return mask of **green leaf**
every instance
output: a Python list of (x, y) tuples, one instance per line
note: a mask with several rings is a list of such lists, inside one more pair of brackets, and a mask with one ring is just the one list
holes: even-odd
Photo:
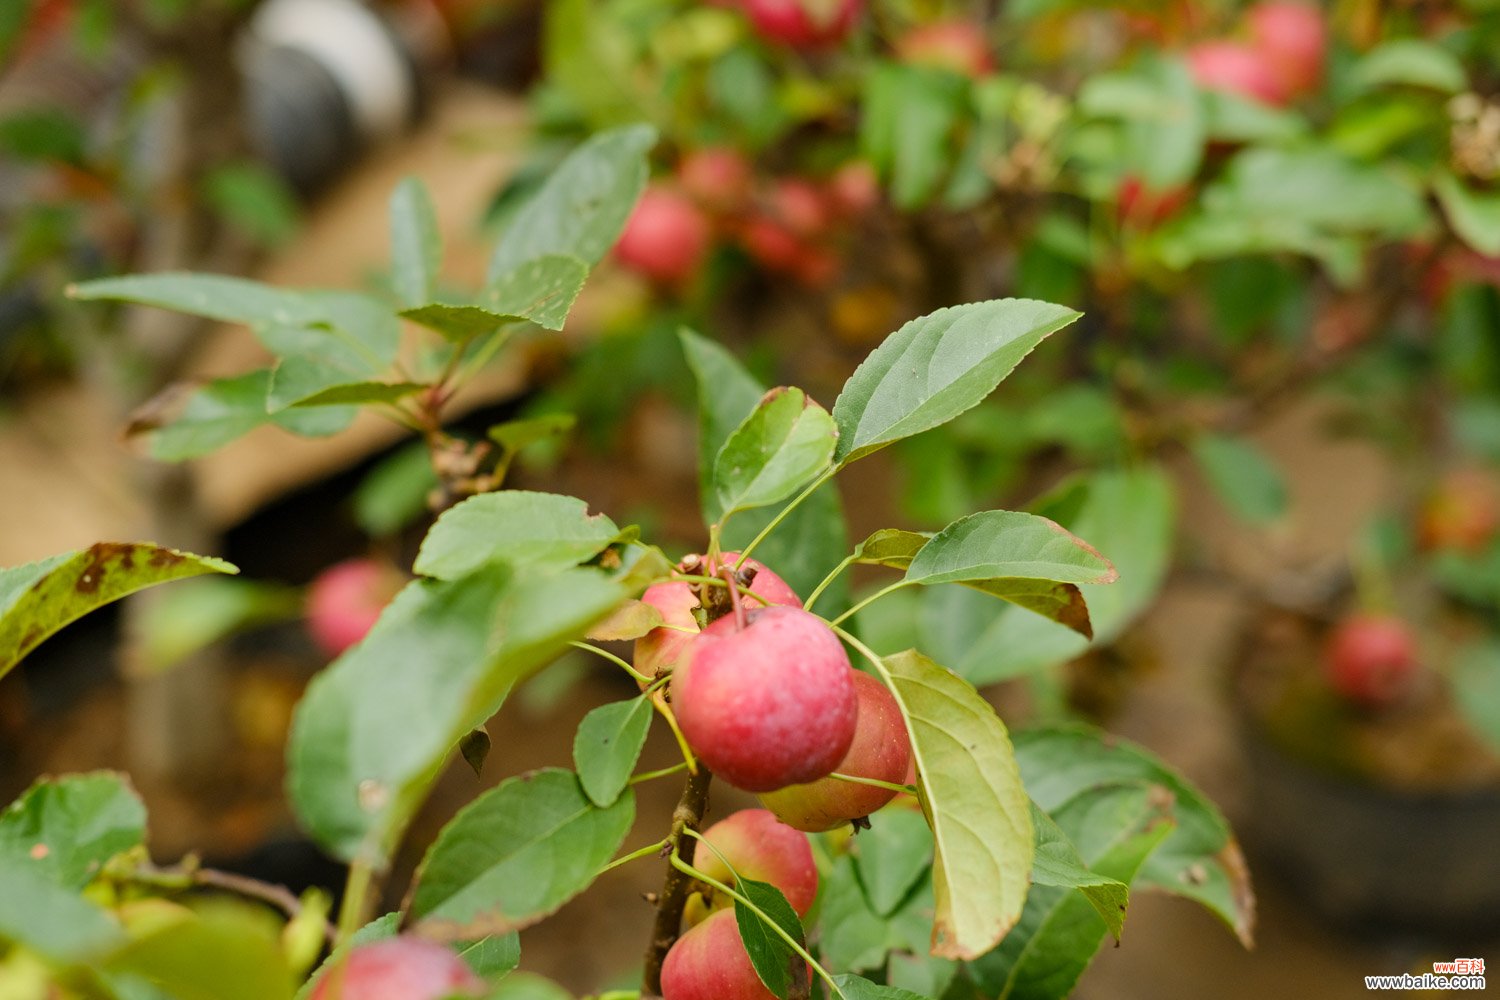
[(993, 948), (1019, 917), (1026, 895), (1034, 848), (1029, 805), (1006, 729), (992, 707), (967, 682), (913, 650), (884, 659), (909, 730), (925, 815), (934, 834), (933, 886), (937, 912), (932, 933), (932, 953), (940, 957), (971, 959)]
[(526, 972), (513, 972), (500, 981), (493, 991), (486, 995), (486, 1000), (573, 1000), (572, 994), (557, 984), (539, 975)]
[(481, 304), (494, 312), (518, 317), (549, 330), (561, 330), (588, 276), (590, 263), (575, 255), (554, 254), (527, 260), (489, 282), (480, 298)]
[[(167, 419), (137, 417), (127, 433), (148, 435), (148, 450), (154, 459), (176, 462), (208, 454), (261, 426), (272, 423), (292, 432), (308, 436), (322, 436), (343, 430), (355, 418), (355, 409), (322, 408), (310, 411), (285, 410), (272, 415), (266, 407), (273, 373), (268, 369), (230, 378), (214, 380), (191, 393), (175, 415)], [(178, 392), (175, 386), (167, 392)]]
[(389, 207), (392, 281), (398, 299), (407, 307), (414, 307), (429, 301), (433, 287), (441, 268), (442, 246), (434, 208), (425, 184), (417, 178), (407, 177), (400, 182), (391, 196)]
[[(1065, 518), (1068, 528), (1107, 551), (1120, 574), (1120, 582), (1106, 586), (1082, 585), (1097, 646), (1112, 642), (1153, 603), (1170, 562), (1177, 513), (1171, 480), (1158, 468), (1149, 466), (1127, 472), (1100, 472), (1081, 480), (1083, 502), (1075, 516)], [(964, 678), (981, 685), (1050, 668), (1076, 658), (1090, 646), (1082, 635), (1027, 610), (1007, 608), (995, 616), (988, 599), (963, 588), (937, 588), (924, 594), (926, 627), (922, 647), (949, 659)]]
[(507, 325), (524, 321), (521, 317), (497, 313), (479, 306), (468, 304), (430, 303), (401, 310), (402, 317), (437, 333), (449, 341), (460, 343), (497, 332)]
[(284, 181), (264, 165), (252, 161), (227, 164), (209, 169), (202, 179), (202, 195), (206, 204), (232, 227), (262, 246), (275, 248), (284, 245), (296, 235), (299, 224), (299, 212), (297, 200)]
[(658, 139), (654, 129), (645, 125), (634, 125), (595, 134), (567, 157), (542, 185), (539, 190), (514, 212), (490, 263), (488, 279), (492, 281), (537, 258), (554, 255), (575, 256), (589, 265), (597, 263), (615, 242), (645, 186), (649, 172), (646, 154)]
[(405, 382), (358, 381), (328, 386), (309, 395), (299, 397), (293, 405), (300, 407), (350, 406), (393, 403), (429, 388), (425, 383)]
[(571, 431), (578, 421), (575, 415), (567, 413), (555, 413), (508, 421), (490, 427), (486, 435), (508, 453), (518, 452), (533, 444), (566, 434)]
[(585, 716), (576, 732), (573, 745), (573, 756), (580, 783), (588, 797), (595, 805), (604, 808), (613, 803), (627, 786), (648, 734), (652, 711), (651, 703), (643, 696), (596, 707)]
[(590, 568), (542, 574), (518, 572), (497, 563), (452, 581), (419, 580), (407, 586), (386, 609), (370, 634), (314, 680), (296, 713), (288, 749), (288, 792), (303, 824), (325, 848), (340, 857), (383, 864), (444, 761), (462, 737), (494, 714), (508, 690), (554, 657), (633, 592), (624, 584)]
[(516, 968), (520, 959), (520, 949), (519, 934), (512, 932), (501, 935), (489, 935), (474, 941), (458, 945), (456, 950), (475, 973), (486, 979), (493, 979), (508, 973)]
[(1455, 233), (1471, 247), (1486, 257), (1500, 256), (1500, 194), (1475, 192), (1465, 186), (1447, 171), (1441, 171), (1434, 177), (1433, 188)]
[(1224, 920), (1248, 946), (1252, 939), (1254, 920), (1254, 897), (1240, 849), (1218, 809), (1192, 785), (1144, 749), (1082, 725), (1027, 730), (1016, 735), (1016, 753), (1026, 785), (1037, 805), (1057, 819), (1061, 807), (1101, 784), (1143, 782), (1165, 788), (1176, 799), (1171, 812), (1178, 826), (1141, 869), (1140, 883), (1199, 902)]
[(355, 521), (365, 534), (378, 538), (394, 534), (426, 513), (428, 496), (438, 483), (425, 442), (418, 441), (398, 450), (382, 460), (365, 476), (353, 494), (353, 510)]
[(1247, 521), (1258, 524), (1270, 523), (1285, 515), (1288, 503), (1287, 488), (1280, 473), (1262, 451), (1244, 439), (1220, 434), (1204, 433), (1195, 439), (1192, 447), (1193, 453), (1209, 483), (1223, 502), (1237, 515)]
[(543, 568), (567, 568), (596, 555), (618, 535), (619, 528), (604, 514), (589, 515), (586, 502), (561, 495), (512, 490), (479, 494), (449, 509), (440, 516), (422, 543), (414, 568), (416, 573), (441, 579), (454, 579), (499, 559), (515, 566)]
[(1464, 647), (1457, 655), (1452, 673), (1455, 703), (1476, 733), (1491, 746), (1500, 751), (1500, 665), (1500, 642), (1491, 640), (1474, 643)]
[(222, 907), (207, 911), (200, 916), (170, 923), (161, 929), (126, 944), (103, 964), (107, 970), (141, 977), (175, 1000), (290, 1000), (293, 996), (293, 980), (282, 954), (274, 923), (247, 909)]
[(860, 832), (854, 842), (856, 864), (870, 907), (884, 918), (893, 913), (932, 864), (933, 837), (921, 812), (907, 808), (886, 808), (869, 817), (870, 828)]
[(1113, 936), (1118, 940), (1123, 926), (1128, 898), (1128, 889), (1125, 883), (1089, 870), (1077, 849), (1065, 833), (1048, 815), (1033, 804), (1032, 815), (1037, 841), (1032, 873), (1032, 884), (1078, 889), (1104, 922)]
[(1387, 41), (1366, 53), (1354, 64), (1349, 73), (1349, 83), (1354, 89), (1362, 90), (1392, 84), (1429, 88), (1445, 93), (1458, 93), (1467, 87), (1467, 77), (1459, 58), (1439, 45), (1415, 38), (1400, 38)]
[(144, 842), (146, 817), (145, 805), (124, 776), (110, 771), (40, 779), (0, 814), (0, 864), (29, 869), (64, 889), (81, 890), (110, 858)]
[(392, 938), (399, 934), (403, 917), (402, 912), (391, 912), (380, 916), (356, 930), (347, 940), (332, 951), (298, 990), (294, 1000), (306, 1000), (321, 979), (323, 974), (354, 947)]
[(770, 884), (741, 877), (736, 884), (737, 890), (759, 910), (759, 914), (736, 898), (734, 905), (735, 917), (742, 942), (762, 983), (779, 998), (786, 998), (793, 984), (807, 976), (805, 961), (765, 921), (762, 914), (801, 945), (804, 941), (803, 929), (799, 918), (780, 890)]
[(99, 952), (113, 945), (121, 936), (119, 925), (101, 908), (77, 894), (75, 890), (58, 885), (48, 873), (6, 857), (0, 857), (0, 940), (15, 943), (53, 960), (76, 960)]
[(906, 572), (906, 580), (925, 585), (959, 583), (1019, 605), (1065, 625), (1088, 638), (1092, 635), (1087, 608), (1077, 584), (1112, 584), (1119, 578), (1114, 566), (1093, 547), (1046, 518), (1015, 511), (987, 511), (962, 518), (945, 527), (916, 554)]
[(844, 995), (845, 1000), (929, 1000), (919, 994), (892, 986), (876, 984), (852, 974), (842, 974), (833, 976), (835, 982)]
[(877, 970), (887, 966), (890, 952), (926, 953), (933, 924), (934, 900), (931, 879), (924, 873), (898, 909), (887, 917), (877, 914), (870, 905), (856, 871), (853, 858), (846, 855), (835, 858), (822, 883), (820, 892), (818, 941), (821, 958), (825, 966), (855, 971)]
[(151, 586), (206, 573), (237, 573), (237, 569), (222, 560), (180, 552), (146, 543), (97, 543), (88, 549), (13, 568), (0, 569), (0, 678), (47, 637), (94, 609)]
[(1152, 58), (1125, 72), (1101, 74), (1086, 79), (1078, 94), (1078, 110), (1088, 116), (1120, 121), (1123, 166), (1156, 190), (1183, 184), (1195, 176), (1202, 159), (1207, 131), (1205, 103), (1185, 63), (1179, 59)]
[(0, 152), (17, 160), (36, 161), (55, 161), (77, 165), (84, 162), (87, 154), (88, 138), (84, 123), (68, 112), (49, 108), (34, 108), (25, 110), (15, 110), (0, 119)]
[[(1076, 982), (1097, 951), (1109, 928), (1093, 902), (1075, 889), (1038, 883), (1032, 889), (1020, 921), (998, 948), (969, 965), (970, 974), (984, 993), (1014, 1000), (1050, 1000), (1071, 994)], [(1079, 845), (1077, 853), (1094, 872), (1122, 883), (1130, 883), (1145, 860), (1174, 829), (1166, 808), (1170, 799), (1142, 785), (1111, 785), (1090, 791), (1056, 813), (1058, 834), (1072, 837)]]
[(869, 565), (878, 565), (896, 569), (907, 570), (916, 554), (933, 538), (932, 533), (911, 531), (900, 529), (880, 529), (870, 535), (856, 547), (852, 558), (855, 563)]
[(877, 60), (866, 74), (860, 136), (861, 152), (889, 185), (894, 204), (901, 209), (916, 209), (933, 199), (958, 156), (956, 131), (964, 115), (968, 98), (968, 81), (960, 75), (932, 68)]
[(523, 928), (547, 916), (589, 885), (621, 845), (634, 819), (634, 794), (620, 795), (611, 806), (601, 809), (590, 802), (575, 774), (566, 770), (549, 769), (509, 779), (481, 796), (457, 814), (432, 844), (417, 874), (410, 911), (424, 935), (452, 939), (507, 932)]
[(798, 389), (784, 387), (771, 390), (726, 441), (715, 459), (713, 476), (719, 503), (725, 518), (739, 511), (769, 505), (788, 498), (830, 465), (838, 433), (830, 414)]
[[(712, 480), (715, 458), (725, 442), (755, 408), (766, 391), (725, 348), (684, 328), (680, 333), (683, 349), (698, 386), (700, 496), (705, 523), (717, 523), (723, 515)], [(847, 532), (836, 484), (830, 482), (811, 495), (759, 547), (756, 557), (772, 567), (798, 593), (807, 594), (844, 559), (847, 549)], [(780, 510), (770, 506), (746, 512), (727, 525), (722, 540), (726, 550), (744, 547)], [(840, 579), (824, 596), (829, 608), (847, 606), (847, 584)]]
[(1047, 336), (1077, 319), (1079, 312), (1036, 300), (1006, 299), (946, 308), (907, 323), (864, 360), (845, 385), (832, 410), (840, 432), (836, 458), (843, 465), (901, 439), (941, 425), (980, 402)]

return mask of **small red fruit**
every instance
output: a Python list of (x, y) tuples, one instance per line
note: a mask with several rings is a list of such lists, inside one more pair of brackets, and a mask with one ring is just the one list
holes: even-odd
[[(696, 848), (694, 865), (706, 875), (733, 886), (730, 872), (713, 848), (717, 849), (741, 877), (769, 883), (782, 891), (797, 915), (805, 915), (815, 899), (818, 887), (818, 872), (807, 836), (779, 821), (770, 811), (763, 809), (745, 809), (734, 813), (708, 828), (703, 835), (712, 848), (701, 844)], [(715, 903), (727, 907), (733, 900), (719, 898)]]
[(850, 746), (856, 729), (857, 703), (850, 664), (841, 642), (821, 619), (795, 607), (774, 607), (749, 611), (742, 630), (733, 614), (717, 620), (694, 642), (689, 654), (674, 670), (670, 702), (685, 738), (705, 764), (731, 784), (756, 793), (817, 780), (833, 771)]
[(310, 995), (310, 1000), (438, 1000), (459, 996), (485, 996), (489, 988), (452, 950), (440, 944), (408, 936), (402, 936), (358, 947), (349, 952), (340, 975), (332, 968), (323, 975)]
[(661, 978), (663, 1000), (775, 1000), (775, 995), (761, 981), (745, 949), (734, 912), (726, 909), (716, 912), (681, 936), (669, 950), (663, 964)]
[(1397, 617), (1385, 615), (1361, 614), (1344, 619), (1334, 630), (1326, 647), (1324, 660), (1329, 683), (1343, 696), (1366, 707), (1377, 708), (1393, 704), (1406, 689), (1418, 666), (1416, 641), (1408, 625)]
[(1190, 189), (1185, 186), (1170, 187), (1163, 190), (1152, 189), (1137, 175), (1128, 175), (1122, 179), (1117, 190), (1117, 205), (1121, 224), (1151, 230), (1176, 215), (1188, 201)]
[(966, 77), (978, 79), (994, 70), (994, 61), (983, 28), (974, 22), (966, 20), (943, 20), (915, 28), (897, 41), (895, 47), (897, 55), (906, 63), (945, 69)]
[(683, 190), (702, 205), (712, 211), (723, 213), (739, 212), (749, 201), (754, 178), (751, 166), (743, 155), (732, 149), (721, 147), (697, 149), (685, 155), (679, 165), (678, 176)]
[[(835, 769), (838, 773), (896, 783), (904, 782), (912, 763), (909, 738), (899, 706), (886, 686), (872, 676), (856, 671), (853, 675), (859, 705), (855, 736), (847, 753)], [(808, 832), (828, 831), (877, 811), (898, 794), (894, 790), (827, 777), (808, 784), (790, 786), (761, 796), (762, 803), (785, 825)]]
[(1210, 41), (1193, 46), (1187, 53), (1189, 67), (1195, 81), (1204, 89), (1226, 92), (1273, 105), (1282, 105), (1288, 98), (1287, 90), (1266, 61), (1258, 52), (1243, 44), (1227, 41)]
[(1315, 88), (1322, 76), (1327, 45), (1327, 34), (1323, 15), (1310, 4), (1269, 0), (1252, 6), (1246, 16), (1253, 47), (1281, 78), (1283, 89), (1287, 94), (1300, 94)]
[(707, 253), (711, 235), (707, 219), (692, 200), (674, 191), (654, 186), (645, 191), (625, 227), (615, 248), (615, 255), (620, 263), (654, 281), (664, 284), (680, 284), (690, 279), (697, 271)]
[[(678, 581), (669, 581), (652, 585), (642, 594), (642, 600), (660, 610), (666, 624), (677, 628), (657, 627), (636, 641), (633, 659), (635, 669), (650, 678), (671, 671), (685, 655), (698, 634), (698, 622), (693, 612), (700, 605), (690, 583)], [(749, 589), (774, 605), (802, 608), (802, 601), (784, 580), (754, 558), (747, 560), (745, 568), (754, 570)], [(725, 552), (706, 571), (716, 576), (721, 566), (734, 566), (739, 560), (739, 552)], [(745, 595), (746, 607), (762, 607), (757, 597)]]
[(376, 622), (384, 608), (405, 583), (404, 578), (393, 568), (371, 559), (357, 558), (336, 564), (326, 569), (312, 581), (306, 600), (306, 620), (308, 629), (316, 644), (328, 655), (335, 656), (362, 640)]
[(879, 180), (872, 166), (864, 161), (855, 161), (839, 167), (828, 181), (828, 195), (833, 208), (838, 214), (849, 217), (859, 217), (874, 208), (880, 201)]
[(864, 0), (744, 0), (744, 8), (756, 32), (765, 40), (795, 48), (808, 49), (828, 47), (842, 41), (850, 34), (862, 11)]

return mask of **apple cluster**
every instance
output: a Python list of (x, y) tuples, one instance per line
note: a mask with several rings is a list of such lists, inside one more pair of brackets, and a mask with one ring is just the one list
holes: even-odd
[(736, 245), (765, 271), (788, 277), (807, 287), (824, 287), (837, 276), (840, 266), (839, 245), (850, 224), (879, 202), (878, 182), (864, 163), (847, 164), (824, 179), (795, 176), (759, 180), (746, 156), (728, 147), (708, 147), (685, 152), (673, 177), (653, 183), (644, 193), (614, 249), (617, 262), (664, 288), (684, 288), (699, 274), (712, 248), (719, 243)]

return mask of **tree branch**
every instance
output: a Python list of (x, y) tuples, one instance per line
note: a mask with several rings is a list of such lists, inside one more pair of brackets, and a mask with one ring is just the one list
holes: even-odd
[(694, 880), (669, 862), (674, 853), (691, 866), (697, 839), (683, 834), (685, 828), (699, 829), (707, 809), (709, 788), (712, 775), (700, 762), (699, 773), (690, 776), (673, 814), (672, 830), (664, 849), (669, 860), (663, 888), (657, 902), (658, 907), (651, 938), (646, 954), (642, 994), (642, 1000), (662, 997), (661, 973), (666, 954), (678, 938), (684, 910)]

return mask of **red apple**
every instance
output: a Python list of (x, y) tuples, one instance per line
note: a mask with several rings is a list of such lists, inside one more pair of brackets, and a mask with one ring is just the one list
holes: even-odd
[(1315, 88), (1322, 77), (1327, 45), (1327, 31), (1322, 13), (1310, 4), (1269, 0), (1250, 7), (1246, 16), (1253, 47), (1274, 70), (1280, 78), (1283, 91), (1289, 95), (1304, 93)]
[(1336, 626), (1327, 644), (1324, 659), (1327, 678), (1334, 689), (1346, 698), (1365, 707), (1377, 708), (1391, 705), (1405, 692), (1418, 666), (1418, 653), (1415, 639), (1408, 625), (1397, 617), (1387, 615), (1359, 614), (1345, 619)]
[(827, 183), (829, 200), (835, 212), (845, 217), (859, 217), (876, 207), (880, 200), (879, 180), (872, 166), (865, 161), (855, 161), (843, 165), (835, 171)]
[(970, 20), (957, 19), (939, 21), (915, 28), (897, 41), (895, 47), (897, 55), (905, 63), (942, 68), (970, 78), (978, 78), (994, 71), (994, 60), (982, 26)]
[(645, 191), (625, 227), (615, 247), (615, 255), (621, 264), (660, 284), (681, 284), (694, 276), (707, 254), (711, 234), (707, 219), (692, 200), (675, 191), (653, 186)]
[(671, 684), (671, 701), (678, 723), (690, 746), (710, 769), (735, 786), (751, 792), (768, 792), (787, 785), (811, 782), (830, 773), (847, 752), (856, 728), (857, 704), (852, 669), (840, 640), (820, 618), (794, 607), (773, 607), (748, 611), (744, 629), (733, 614), (718, 619), (694, 642), (688, 656), (677, 665)]
[(765, 40), (794, 48), (809, 49), (829, 47), (842, 41), (850, 34), (862, 11), (864, 0), (743, 0), (745, 10), (756, 32)]
[[(633, 658), (636, 671), (653, 678), (673, 669), (687, 652), (698, 631), (698, 622), (693, 612), (700, 604), (691, 584), (681, 581), (669, 581), (650, 586), (641, 597), (643, 601), (656, 607), (666, 623), (680, 628), (657, 627), (636, 641)], [(774, 605), (802, 608), (801, 600), (786, 582), (763, 564), (753, 558), (746, 560), (745, 568), (753, 571), (749, 589)], [(725, 552), (703, 572), (716, 576), (721, 566), (734, 566), (739, 560), (739, 552)], [(756, 596), (745, 595), (748, 607), (762, 606)], [(681, 631), (689, 627), (693, 632)]]
[(332, 966), (323, 974), (310, 996), (310, 1000), (442, 1000), (455, 996), (486, 996), (489, 988), (454, 951), (440, 944), (408, 936), (402, 936), (358, 947), (350, 951), (342, 966), (342, 974)]
[(308, 629), (316, 644), (328, 655), (335, 656), (362, 640), (375, 623), (384, 608), (405, 583), (405, 578), (392, 567), (371, 559), (357, 558), (338, 563), (326, 569), (314, 579), (308, 591), (305, 614)]
[(662, 967), (661, 981), (663, 1000), (775, 1000), (775, 995), (761, 981), (744, 947), (734, 912), (726, 909), (716, 912), (681, 936), (669, 950)]
[(1194, 79), (1204, 89), (1226, 92), (1272, 105), (1285, 104), (1289, 94), (1268, 62), (1256, 51), (1245, 45), (1229, 41), (1209, 41), (1194, 46), (1187, 51), (1188, 64)]
[(1121, 224), (1144, 229), (1155, 228), (1178, 213), (1190, 198), (1190, 188), (1181, 185), (1159, 190), (1148, 187), (1142, 178), (1136, 175), (1128, 175), (1121, 180), (1117, 190), (1117, 207)]
[[(903, 783), (912, 764), (909, 739), (899, 706), (886, 686), (871, 675), (856, 671), (853, 675), (858, 702), (856, 733), (847, 753), (834, 770), (840, 773), (895, 783)], [(762, 795), (760, 800), (782, 822), (802, 831), (817, 832), (831, 830), (877, 811), (899, 793), (894, 790), (827, 777), (808, 784), (794, 785)]]
[[(818, 875), (810, 843), (806, 835), (778, 821), (772, 813), (764, 809), (745, 809), (732, 814), (704, 831), (703, 837), (720, 852), (741, 877), (769, 883), (779, 889), (799, 916), (805, 915), (815, 899), (818, 887)], [(706, 875), (732, 886), (734, 882), (729, 870), (713, 849), (701, 844), (696, 848), (694, 865)], [(715, 905), (728, 906), (733, 900), (718, 898)]]
[(678, 167), (678, 177), (684, 191), (712, 212), (731, 213), (740, 211), (749, 201), (754, 178), (751, 166), (747, 159), (736, 150), (723, 147), (712, 147), (691, 151), (684, 156)]

